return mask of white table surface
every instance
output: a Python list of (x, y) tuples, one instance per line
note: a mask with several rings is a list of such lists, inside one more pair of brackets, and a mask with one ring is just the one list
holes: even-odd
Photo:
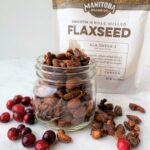
[[(35, 60), (25, 60), (16, 59), (12, 60), (0, 60), (0, 113), (7, 111), (6, 106), (6, 101), (14, 96), (14, 95), (19, 94), (32, 96), (32, 91), (34, 83), (36, 79), (35, 71), (34, 67), (35, 63)], [(107, 98), (115, 104), (122, 105), (124, 114), (136, 114), (142, 118), (143, 122), (141, 125), (141, 131), (140, 136), (142, 141), (140, 145), (136, 150), (150, 150), (150, 141), (149, 143), (150, 135), (150, 79), (150, 68), (145, 68), (145, 69), (142, 81), (142, 91), (132, 95), (104, 94), (98, 94), (97, 99), (99, 100), (103, 98)], [(116, 138), (108, 137), (97, 140), (93, 140), (90, 135), (90, 128), (88, 127), (80, 131), (69, 133), (69, 135), (73, 138), (73, 142), (70, 144), (64, 144), (58, 143), (52, 146), (50, 150), (117, 150), (116, 145)], [(4, 124), (0, 123), (0, 150), (25, 150), (21, 143), (21, 139), (15, 142), (12, 142), (7, 139), (7, 133), (8, 129), (12, 127), (17, 127), (18, 123), (14, 121), (9, 122), (11, 123)], [(128, 106), (129, 102), (135, 102), (141, 104), (146, 108), (147, 112), (146, 114), (135, 113), (129, 110)], [(38, 139), (42, 138), (42, 134), (48, 129), (39, 124), (34, 124), (36, 125), (31, 126), (33, 131)], [(116, 121), (122, 123), (126, 118), (125, 116)]]

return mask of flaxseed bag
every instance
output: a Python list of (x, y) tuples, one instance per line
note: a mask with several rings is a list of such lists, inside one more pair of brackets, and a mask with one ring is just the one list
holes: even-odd
[(96, 82), (98, 91), (105, 92), (130, 92), (135, 89), (139, 87), (140, 80), (142, 72), (142, 68), (144, 61), (145, 55), (145, 51), (143, 48), (145, 28), (149, 14), (150, 4), (150, 0), (84, 0), (51, 0), (51, 6), (52, 10), (51, 11), (53, 28), (52, 29), (54, 42), (52, 42), (54, 48), (62, 51), (71, 48), (78, 48), (83, 50), (89, 55), (96, 60), (97, 66), (97, 77)]

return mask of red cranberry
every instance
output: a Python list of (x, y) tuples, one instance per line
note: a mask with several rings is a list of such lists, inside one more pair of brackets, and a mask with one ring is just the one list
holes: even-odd
[(2, 123), (6, 123), (10, 121), (10, 114), (8, 112), (4, 112), (3, 114), (2, 112), (0, 119)]
[(25, 107), (24, 106), (20, 104), (17, 104), (13, 106), (12, 109), (13, 112), (17, 112), (24, 113), (25, 111)]
[(7, 109), (12, 110), (12, 107), (16, 104), (14, 100), (8, 100), (6, 104)]
[(30, 101), (30, 106), (33, 107), (33, 100)]
[(118, 150), (130, 150), (130, 145), (126, 138), (120, 138), (122, 139), (118, 139), (117, 146)]
[(17, 95), (12, 99), (16, 102), (15, 103), (19, 104), (21, 101), (23, 97), (21, 95)]
[(24, 111), (27, 113), (35, 114), (34, 113), (34, 112), (32, 108), (29, 108)]
[(34, 124), (35, 118), (34, 114), (28, 113), (24, 116), (23, 120), (25, 123), (30, 124)]
[(24, 96), (21, 102), (24, 106), (29, 106), (30, 104), (31, 98), (27, 96), (25, 98)]
[(54, 131), (50, 130), (49, 130), (45, 132), (42, 138), (44, 140), (49, 144), (50, 144), (50, 145), (54, 143), (56, 139), (56, 135)]
[(22, 129), (21, 134), (23, 136), (29, 133), (32, 133), (32, 130), (28, 127), (24, 127), (26, 128)]
[(18, 122), (23, 122), (23, 119), (25, 114), (24, 113), (14, 112), (13, 115), (13, 119)]
[(35, 145), (34, 149), (37, 150), (49, 150), (50, 146), (45, 140), (38, 140), (35, 144)]
[(20, 124), (20, 126), (19, 124), (17, 128), (21, 134), (22, 131), (25, 127), (25, 125), (23, 124)]
[(19, 137), (19, 130), (16, 128), (11, 128), (10, 130), (9, 128), (7, 135), (10, 140), (17, 140)]
[(35, 143), (36, 139), (35, 135), (31, 133), (29, 133), (25, 135), (22, 137), (22, 143), (24, 147), (33, 147)]

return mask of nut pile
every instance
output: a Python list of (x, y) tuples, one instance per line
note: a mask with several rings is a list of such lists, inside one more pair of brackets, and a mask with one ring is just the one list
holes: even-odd
[(58, 55), (53, 54), (50, 52), (48, 52), (48, 53), (44, 55), (44, 61), (43, 63), (50, 66), (59, 67), (76, 67), (88, 65), (90, 60), (90, 57), (89, 57), (84, 53), (80, 50), (76, 48), (77, 49), (71, 50), (73, 49), (69, 49), (65, 52), (67, 53), (56, 54)]
[(119, 106), (115, 106), (114, 108), (113, 104), (109, 103), (105, 103), (108, 101), (105, 99), (103, 99), (98, 106), (99, 110), (95, 114), (94, 120), (92, 124), (91, 136), (96, 139), (107, 136), (107, 135), (114, 136), (114, 135), (118, 137), (123, 137), (125, 133), (125, 129), (124, 128), (121, 124), (117, 126), (114, 120), (117, 117), (122, 116), (122, 108)]
[[(56, 72), (63, 67), (62, 75), (59, 71), (60, 75), (58, 79), (56, 74), (54, 77), (51, 75), (45, 74), (43, 75), (47, 77), (46, 78), (54, 80), (54, 78), (57, 78), (56, 83), (54, 86), (49, 83), (46, 83), (54, 87), (56, 92), (47, 97), (43, 97), (39, 100), (39, 104), (37, 105), (36, 106), (36, 115), (38, 119), (44, 121), (48, 121), (55, 124), (60, 127), (66, 127), (75, 126), (85, 122), (89, 122), (89, 121), (92, 117), (94, 114), (94, 101), (92, 95), (93, 94), (91, 81), (88, 77), (88, 73), (85, 73), (89, 67), (85, 68), (75, 68), (81, 66), (85, 66), (89, 64), (90, 59), (88, 56), (78, 49), (74, 50), (70, 49), (65, 53), (63, 53), (56, 55), (49, 52), (44, 56), (44, 63), (47, 66), (60, 67), (55, 69)], [(80, 72), (80, 74), (77, 78), (76, 74), (74, 75), (65, 75), (64, 72), (70, 73), (73, 72)], [(35, 95), (35, 100), (34, 98), (35, 104), (37, 100), (38, 102), (38, 97), (36, 100), (36, 93)], [(68, 67), (72, 67), (72, 69), (67, 69), (65, 70), (64, 68), (70, 68)], [(43, 70), (47, 70), (46, 66)], [(51, 72), (55, 70), (50, 70)], [(54, 69), (56, 68), (52, 68), (50, 69)]]
[[(121, 150), (124, 148), (119, 148), (123, 145), (126, 145), (124, 146), (129, 148), (124, 150), (129, 150), (131, 145), (132, 148), (136, 148), (140, 143), (140, 140), (139, 135), (140, 129), (139, 125), (142, 121), (138, 116), (132, 115), (127, 115), (128, 121), (124, 121), (124, 125), (122, 124), (120, 124), (116, 125), (115, 120), (115, 118), (123, 115), (121, 106), (115, 106), (114, 108), (114, 105), (110, 103), (105, 103), (108, 101), (105, 99), (103, 99), (98, 106), (99, 110), (95, 114), (94, 120), (91, 126), (92, 127), (91, 131), (91, 135), (94, 139), (98, 139), (107, 136), (107, 135), (114, 136), (118, 139), (118, 149)], [(139, 111), (143, 113), (145, 113), (145, 109), (142, 107), (136, 104), (132, 103), (130, 103), (129, 106), (130, 109), (136, 111), (134, 110)], [(126, 134), (126, 130), (130, 131)]]

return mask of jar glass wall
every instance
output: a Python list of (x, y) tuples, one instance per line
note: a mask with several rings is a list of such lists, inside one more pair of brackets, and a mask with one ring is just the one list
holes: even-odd
[(95, 109), (96, 94), (95, 79), (95, 74), (96, 72), (94, 59), (90, 61), (89, 65), (77, 67), (56, 67), (45, 65), (43, 63), (43, 56), (40, 56), (37, 60), (36, 68), (36, 72), (38, 79), (34, 87), (34, 96), (33, 101), (35, 108), (36, 117), (38, 121), (42, 122), (53, 129), (57, 129), (62, 128), (67, 131), (74, 131), (86, 127), (92, 120), (94, 115)]

